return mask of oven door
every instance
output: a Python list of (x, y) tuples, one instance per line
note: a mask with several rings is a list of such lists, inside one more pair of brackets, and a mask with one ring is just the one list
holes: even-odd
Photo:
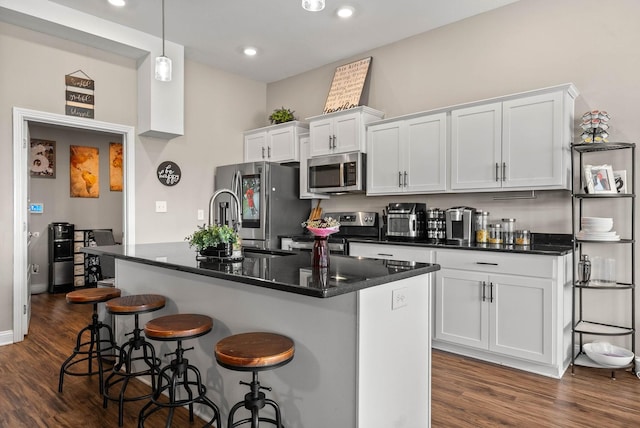
[[(298, 238), (294, 237), (287, 241), (285, 245), (283, 240), (283, 249), (289, 250), (293, 250), (311, 252), (313, 248), (314, 244), (313, 238), (304, 237), (302, 238)], [(344, 240), (334, 241), (329, 240), (328, 245), (331, 254), (339, 254), (346, 255), (346, 246)]]

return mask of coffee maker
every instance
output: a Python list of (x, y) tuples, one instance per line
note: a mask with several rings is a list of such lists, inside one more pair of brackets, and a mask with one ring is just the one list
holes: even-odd
[(473, 217), (476, 210), (470, 207), (460, 206), (447, 209), (445, 214), (446, 226), (446, 240), (447, 244), (458, 245), (470, 245), (474, 240), (474, 224)]

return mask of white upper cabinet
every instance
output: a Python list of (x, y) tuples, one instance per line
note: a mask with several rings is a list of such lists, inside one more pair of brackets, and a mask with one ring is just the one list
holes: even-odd
[(300, 160), (299, 151), (299, 134), (308, 132), (308, 124), (297, 121), (293, 121), (244, 132), (244, 162), (264, 161), (277, 162), (297, 162)]
[(309, 122), (311, 157), (340, 153), (344, 153), (357, 151), (366, 152), (365, 135), (365, 125), (373, 121), (378, 120), (384, 117), (384, 113), (365, 106), (361, 106), (347, 110), (330, 113), (308, 118)]
[(556, 87), (514, 95), (492, 102), (478, 103), (468, 107), (454, 108), (451, 113), (451, 190), (496, 190), (570, 189), (569, 175), (570, 163), (569, 149), (573, 136), (574, 100), (578, 93), (573, 85), (563, 85)]
[(447, 164), (446, 160), (447, 138), (447, 116), (445, 112), (388, 121), (367, 127), (367, 195), (427, 193), (432, 192), (442, 192), (446, 190), (446, 182)]

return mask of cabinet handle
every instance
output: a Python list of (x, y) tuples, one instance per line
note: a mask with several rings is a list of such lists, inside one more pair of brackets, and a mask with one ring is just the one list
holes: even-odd
[(402, 172), (400, 171), (397, 173), (399, 174), (399, 178), (398, 183), (399, 187), (402, 187)]
[(328, 138), (329, 138), (329, 149), (332, 149), (332, 142), (333, 136), (330, 135)]
[(263, 146), (261, 150), (262, 154), (262, 157), (264, 160), (265, 156), (265, 149)]
[(493, 301), (493, 289), (494, 285), (491, 281), (489, 285), (490, 287), (490, 295), (489, 300), (491, 304)]
[(270, 160), (271, 156), (271, 149), (269, 146), (267, 150), (268, 154), (268, 157)]
[(499, 163), (496, 162), (495, 167), (495, 180), (496, 182), (500, 181), (499, 170)]
[(498, 266), (498, 263), (486, 262), (476, 262), (476, 264), (481, 265), (487, 265), (494, 266)]
[(482, 281), (482, 301), (485, 302), (486, 300), (486, 282), (484, 281)]
[(404, 187), (407, 187), (408, 179), (408, 175), (406, 171), (404, 171)]
[(337, 144), (336, 145), (337, 138), (334, 134), (333, 136), (333, 147), (331, 148), (335, 149)]
[(502, 164), (502, 181), (506, 181), (506, 164), (504, 161)]
[(378, 256), (384, 256), (391, 257), (395, 256), (393, 254), (385, 253), (377, 253)]

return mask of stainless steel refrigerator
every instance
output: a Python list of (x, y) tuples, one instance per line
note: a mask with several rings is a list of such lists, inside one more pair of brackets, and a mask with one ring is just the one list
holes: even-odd
[[(280, 248), (279, 236), (284, 235), (299, 234), (303, 230), (301, 224), (308, 216), (310, 209), (310, 201), (299, 199), (299, 168), (268, 162), (251, 162), (217, 167), (215, 171), (214, 186), (216, 191), (224, 188), (233, 190), (241, 204), (241, 217), (242, 225), (240, 232), (244, 246), (263, 248)], [(223, 193), (216, 198), (213, 205), (215, 222), (229, 224), (238, 217), (232, 197)]]

